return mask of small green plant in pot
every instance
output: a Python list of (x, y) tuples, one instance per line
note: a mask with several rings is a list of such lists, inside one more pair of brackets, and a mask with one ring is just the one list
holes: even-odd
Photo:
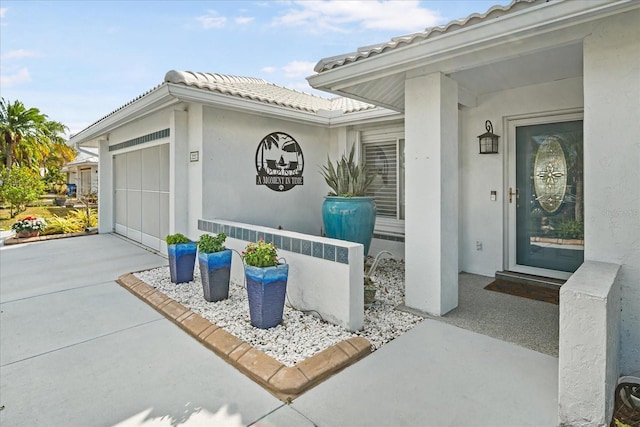
[(322, 216), (324, 229), (327, 237), (360, 243), (364, 245), (364, 257), (368, 253), (375, 225), (376, 213), (376, 207), (373, 197), (367, 195), (367, 190), (375, 178), (375, 173), (367, 169), (364, 165), (356, 163), (354, 159), (356, 145), (353, 145), (348, 156), (344, 155), (334, 166), (328, 157), (327, 166), (323, 166), (321, 172), (327, 184), (331, 189), (322, 206)]
[(257, 242), (248, 244), (242, 254), (245, 264), (245, 273), (251, 323), (255, 328), (267, 329), (276, 326), (282, 322), (289, 266), (278, 262), (277, 249), (274, 244), (261, 240)]
[(178, 233), (166, 236), (165, 240), (167, 244), (171, 281), (174, 283), (181, 283), (193, 281), (193, 277), (196, 255), (196, 243), (192, 241), (182, 234)]
[(214, 302), (223, 300), (228, 298), (231, 266), (232, 251), (223, 247), (227, 236), (223, 232), (214, 236), (209, 234), (202, 234), (197, 242), (198, 254), (198, 261), (205, 300), (209, 302)]

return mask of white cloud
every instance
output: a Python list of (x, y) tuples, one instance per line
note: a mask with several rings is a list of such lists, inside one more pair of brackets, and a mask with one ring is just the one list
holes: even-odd
[(313, 69), (317, 62), (297, 61), (293, 61), (282, 67), (282, 68), (287, 78), (292, 78), (305, 77), (313, 74)]
[(0, 8), (0, 18), (4, 18), (6, 13), (8, 9), (9, 8)]
[(0, 75), (0, 85), (7, 87), (10, 87), (18, 84), (27, 82), (31, 81), (31, 77), (27, 68), (22, 68), (15, 73), (10, 75)]
[(418, 0), (395, 1), (389, 0), (356, 0), (350, 1), (328, 0), (298, 1), (293, 3), (293, 7), (284, 14), (274, 20), (274, 24), (289, 26), (304, 26), (313, 31), (326, 31), (347, 32), (350, 26), (356, 26), (363, 29), (403, 31), (408, 32), (421, 30), (438, 24), (442, 19), (441, 15), (436, 11), (421, 7)]
[(252, 22), (256, 19), (253, 17), (236, 17), (234, 21), (238, 24), (247, 24)]
[(227, 18), (219, 15), (219, 13), (213, 10), (209, 10), (206, 15), (200, 16), (195, 19), (200, 23), (202, 27), (206, 29), (215, 28), (220, 28), (224, 27), (227, 21)]
[(273, 73), (277, 71), (277, 68), (272, 66), (267, 66), (263, 68), (260, 70), (266, 73)]
[(16, 50), (10, 51), (1, 56), (4, 61), (5, 60), (18, 58), (33, 57), (37, 56), (38, 54), (36, 52), (32, 51), (28, 51), (24, 49), (20, 49)]

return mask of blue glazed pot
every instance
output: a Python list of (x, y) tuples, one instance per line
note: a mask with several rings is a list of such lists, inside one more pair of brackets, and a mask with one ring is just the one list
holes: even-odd
[(325, 232), (327, 237), (364, 244), (364, 255), (367, 256), (374, 231), (376, 216), (376, 207), (373, 197), (346, 197), (326, 196), (322, 208), (322, 215)]
[(196, 252), (196, 242), (191, 242), (189, 243), (185, 243), (173, 245), (168, 245), (168, 252), (169, 262), (171, 281), (175, 283), (180, 283), (189, 282), (193, 280)]
[(223, 251), (212, 253), (198, 253), (198, 261), (205, 300), (209, 302), (214, 302), (223, 300), (228, 298), (229, 292), (230, 271), (231, 265), (232, 251), (228, 249)]
[(288, 275), (288, 264), (281, 264), (274, 267), (268, 267), (264, 268), (245, 265), (245, 272), (251, 323), (255, 328), (267, 329), (276, 326), (282, 322), (284, 305)]

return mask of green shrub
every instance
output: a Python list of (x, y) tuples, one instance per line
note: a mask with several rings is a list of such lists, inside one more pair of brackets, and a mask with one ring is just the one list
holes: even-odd
[(74, 210), (69, 213), (67, 217), (68, 218), (79, 223), (79, 224), (83, 224), (83, 230), (90, 227), (96, 227), (98, 224), (98, 217), (97, 210), (92, 208), (85, 210)]
[(51, 218), (47, 219), (47, 226), (42, 235), (62, 234), (73, 233), (84, 231), (85, 228), (83, 223), (75, 219), (67, 217), (60, 217), (55, 215)]
[(210, 235), (206, 234), (201, 235), (197, 243), (197, 248), (200, 253), (212, 253), (224, 251), (226, 249), (223, 244), (225, 241), (227, 236), (223, 233), (220, 233), (215, 236)]
[(178, 233), (176, 234), (167, 235), (165, 239), (167, 245), (189, 243), (192, 241), (181, 233)]
[(13, 168), (0, 170), (0, 180), (2, 183), (0, 186), (0, 199), (10, 204), (10, 215), (13, 219), (17, 214), (26, 210), (28, 204), (37, 200), (40, 195), (44, 193), (44, 184), (40, 177), (34, 171), (27, 167), (22, 167), (14, 166)]
[(564, 239), (584, 239), (584, 228), (583, 223), (573, 220), (563, 220), (555, 227), (556, 237)]
[(87, 227), (94, 227), (98, 225), (98, 220), (97, 211), (94, 209), (90, 209), (87, 216), (87, 210), (71, 210), (65, 218), (57, 215), (47, 219), (47, 226), (42, 235), (62, 234), (83, 232)]

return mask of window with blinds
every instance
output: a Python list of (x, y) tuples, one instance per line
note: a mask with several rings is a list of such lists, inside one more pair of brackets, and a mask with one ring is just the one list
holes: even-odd
[(378, 217), (400, 220), (404, 220), (404, 139), (380, 131), (376, 133), (370, 132), (361, 132), (362, 155), (364, 162), (375, 175), (375, 178), (367, 193), (375, 198)]

